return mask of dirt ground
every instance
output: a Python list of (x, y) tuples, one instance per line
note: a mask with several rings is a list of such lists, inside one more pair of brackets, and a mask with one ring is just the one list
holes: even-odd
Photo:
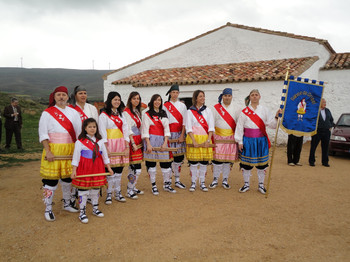
[[(236, 163), (230, 175), (231, 190), (225, 190), (221, 186), (208, 192), (180, 190), (175, 194), (164, 192), (161, 188), (159, 196), (152, 196), (148, 175), (144, 171), (139, 180), (138, 187), (146, 192), (136, 200), (127, 199), (126, 203), (113, 202), (109, 207), (104, 204), (105, 193), (100, 200), (100, 208), (105, 214), (104, 219), (92, 216), (91, 205), (87, 209), (89, 224), (82, 224), (78, 219), (77, 213), (68, 213), (61, 209), (61, 189), (56, 191), (53, 209), (56, 216), (56, 222), (46, 222), (44, 218), (44, 207), (39, 173), (40, 161), (25, 163), (22, 167), (0, 168), (0, 196), (1, 202), (0, 225), (0, 261), (247, 261), (350, 261), (350, 156), (330, 157), (330, 168), (324, 167), (320, 164), (321, 153), (319, 147), (317, 153), (316, 167), (310, 167), (307, 162), (310, 143), (306, 143), (303, 148), (301, 159), (303, 167), (291, 167), (286, 164), (286, 147), (280, 147), (276, 149), (271, 177), (270, 193), (267, 199), (257, 191), (257, 180), (256, 171), (253, 172), (250, 191), (241, 194), (237, 191), (244, 181)], [(186, 186), (190, 185), (189, 168), (184, 167), (182, 179)], [(157, 184), (160, 189), (162, 176), (159, 171), (157, 178)], [(207, 184), (211, 183), (212, 173), (210, 167), (207, 178)], [(124, 194), (127, 181), (124, 173), (122, 182)]]

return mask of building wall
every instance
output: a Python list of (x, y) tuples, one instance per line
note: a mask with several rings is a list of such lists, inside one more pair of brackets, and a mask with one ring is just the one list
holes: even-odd
[(317, 42), (301, 40), (292, 38), (263, 33), (228, 26), (199, 38), (188, 43), (146, 60), (109, 75), (104, 82), (104, 97), (106, 98), (108, 92), (113, 90), (112, 82), (120, 79), (146, 70), (164, 68), (184, 67), (193, 66), (234, 63), (256, 61), (299, 57), (318, 56), (319, 60), (314, 65), (312, 70), (307, 70), (312, 74), (307, 77), (318, 79), (318, 69), (325, 64), (330, 55), (328, 51), (325, 47)]
[(321, 70), (320, 73), (319, 80), (325, 81), (325, 87), (323, 96), (327, 102), (327, 106), (330, 110), (332, 114), (335, 122), (336, 122), (342, 113), (350, 113), (350, 69), (346, 70)]

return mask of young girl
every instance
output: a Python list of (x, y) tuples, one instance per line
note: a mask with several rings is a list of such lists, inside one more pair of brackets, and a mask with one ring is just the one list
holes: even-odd
[(108, 154), (113, 153), (124, 153), (124, 156), (110, 156), (111, 167), (115, 175), (107, 177), (108, 182), (107, 195), (105, 204), (112, 204), (112, 199), (113, 187), (115, 191), (115, 199), (120, 202), (126, 202), (125, 198), (121, 195), (121, 182), (123, 167), (129, 164), (129, 129), (126, 121), (122, 114), (124, 107), (124, 103), (122, 102), (120, 94), (117, 92), (110, 92), (107, 97), (105, 110), (99, 115), (99, 130), (108, 152)]
[(80, 210), (79, 220), (83, 223), (88, 223), (88, 218), (86, 215), (86, 204), (88, 196), (90, 196), (93, 207), (93, 215), (100, 217), (104, 217), (104, 215), (98, 208), (99, 189), (106, 184), (106, 177), (97, 175), (89, 177), (78, 177), (83, 175), (105, 173), (105, 165), (112, 176), (113, 174), (111, 167), (110, 169), (108, 154), (101, 136), (98, 131), (98, 126), (96, 120), (92, 118), (89, 118), (83, 121), (82, 131), (75, 143), (75, 145), (72, 163), (73, 169), (71, 177), (73, 179), (72, 183), (78, 190)]
[(129, 96), (126, 107), (124, 110), (123, 115), (126, 120), (128, 124), (129, 129), (130, 147), (129, 168), (127, 192), (127, 196), (132, 199), (138, 199), (138, 194), (143, 194), (144, 192), (136, 188), (136, 184), (140, 174), (141, 174), (141, 163), (143, 159), (142, 147), (141, 130), (141, 98), (138, 92), (132, 91)]
[(168, 102), (164, 103), (164, 109), (166, 112), (169, 120), (169, 124), (171, 136), (171, 140), (176, 140), (176, 142), (170, 143), (170, 147), (177, 148), (177, 152), (173, 152), (174, 160), (172, 164), (172, 168), (174, 173), (175, 179), (175, 186), (181, 189), (187, 188), (180, 180), (181, 166), (183, 162), (186, 149), (185, 138), (186, 137), (185, 132), (186, 115), (187, 111), (186, 105), (178, 100), (179, 94), (180, 94), (178, 85), (174, 83), (168, 91), (166, 95), (170, 95), (169, 96)]
[[(213, 150), (209, 147), (214, 131), (215, 131), (213, 115), (211, 110), (205, 106), (205, 96), (204, 92), (200, 90), (196, 90), (193, 94), (192, 101), (193, 104), (187, 112), (186, 125), (186, 131), (188, 135), (186, 138), (187, 149), (186, 147), (186, 157), (190, 165), (190, 170), (192, 178), (192, 183), (190, 189), (191, 192), (195, 191), (197, 178), (199, 175), (200, 189), (205, 192), (208, 190), (205, 184), (205, 178), (207, 170), (207, 166), (213, 158)], [(189, 144), (193, 144), (190, 148)]]
[[(163, 150), (168, 147), (168, 140), (170, 136), (169, 121), (165, 112), (162, 108), (162, 100), (159, 94), (152, 95), (152, 98), (148, 105), (149, 109), (145, 114), (142, 121), (142, 139), (144, 139), (144, 160), (146, 161), (146, 165), (150, 178), (152, 186), (152, 192), (155, 196), (159, 194), (156, 184), (156, 163), (159, 162), (162, 170), (164, 183), (163, 190), (173, 193), (177, 193), (171, 186), (171, 170), (172, 156), (171, 152)], [(152, 151), (153, 147), (160, 147), (160, 151)]]

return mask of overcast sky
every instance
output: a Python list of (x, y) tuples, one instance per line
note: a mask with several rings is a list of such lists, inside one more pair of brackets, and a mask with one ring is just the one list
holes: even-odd
[(350, 52), (350, 0), (295, 0), (291, 1), (277, 0), (160, 0), (0, 0), (0, 67), (13, 67), (42, 68), (109, 69), (116, 69), (141, 59), (211, 30), (224, 25), (228, 22), (318, 38), (327, 40), (336, 52)]

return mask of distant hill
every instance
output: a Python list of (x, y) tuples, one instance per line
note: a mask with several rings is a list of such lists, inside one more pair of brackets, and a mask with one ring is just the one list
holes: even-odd
[(17, 95), (27, 95), (48, 100), (48, 97), (55, 87), (62, 85), (67, 87), (70, 94), (76, 85), (83, 85), (87, 90), (89, 100), (99, 101), (103, 101), (103, 83), (102, 76), (106, 73), (110, 72), (112, 70), (87, 70), (65, 69), (41, 69), (35, 68), (31, 69), (21, 68), (8, 68), (0, 67), (0, 91), (2, 92), (13, 93)]

